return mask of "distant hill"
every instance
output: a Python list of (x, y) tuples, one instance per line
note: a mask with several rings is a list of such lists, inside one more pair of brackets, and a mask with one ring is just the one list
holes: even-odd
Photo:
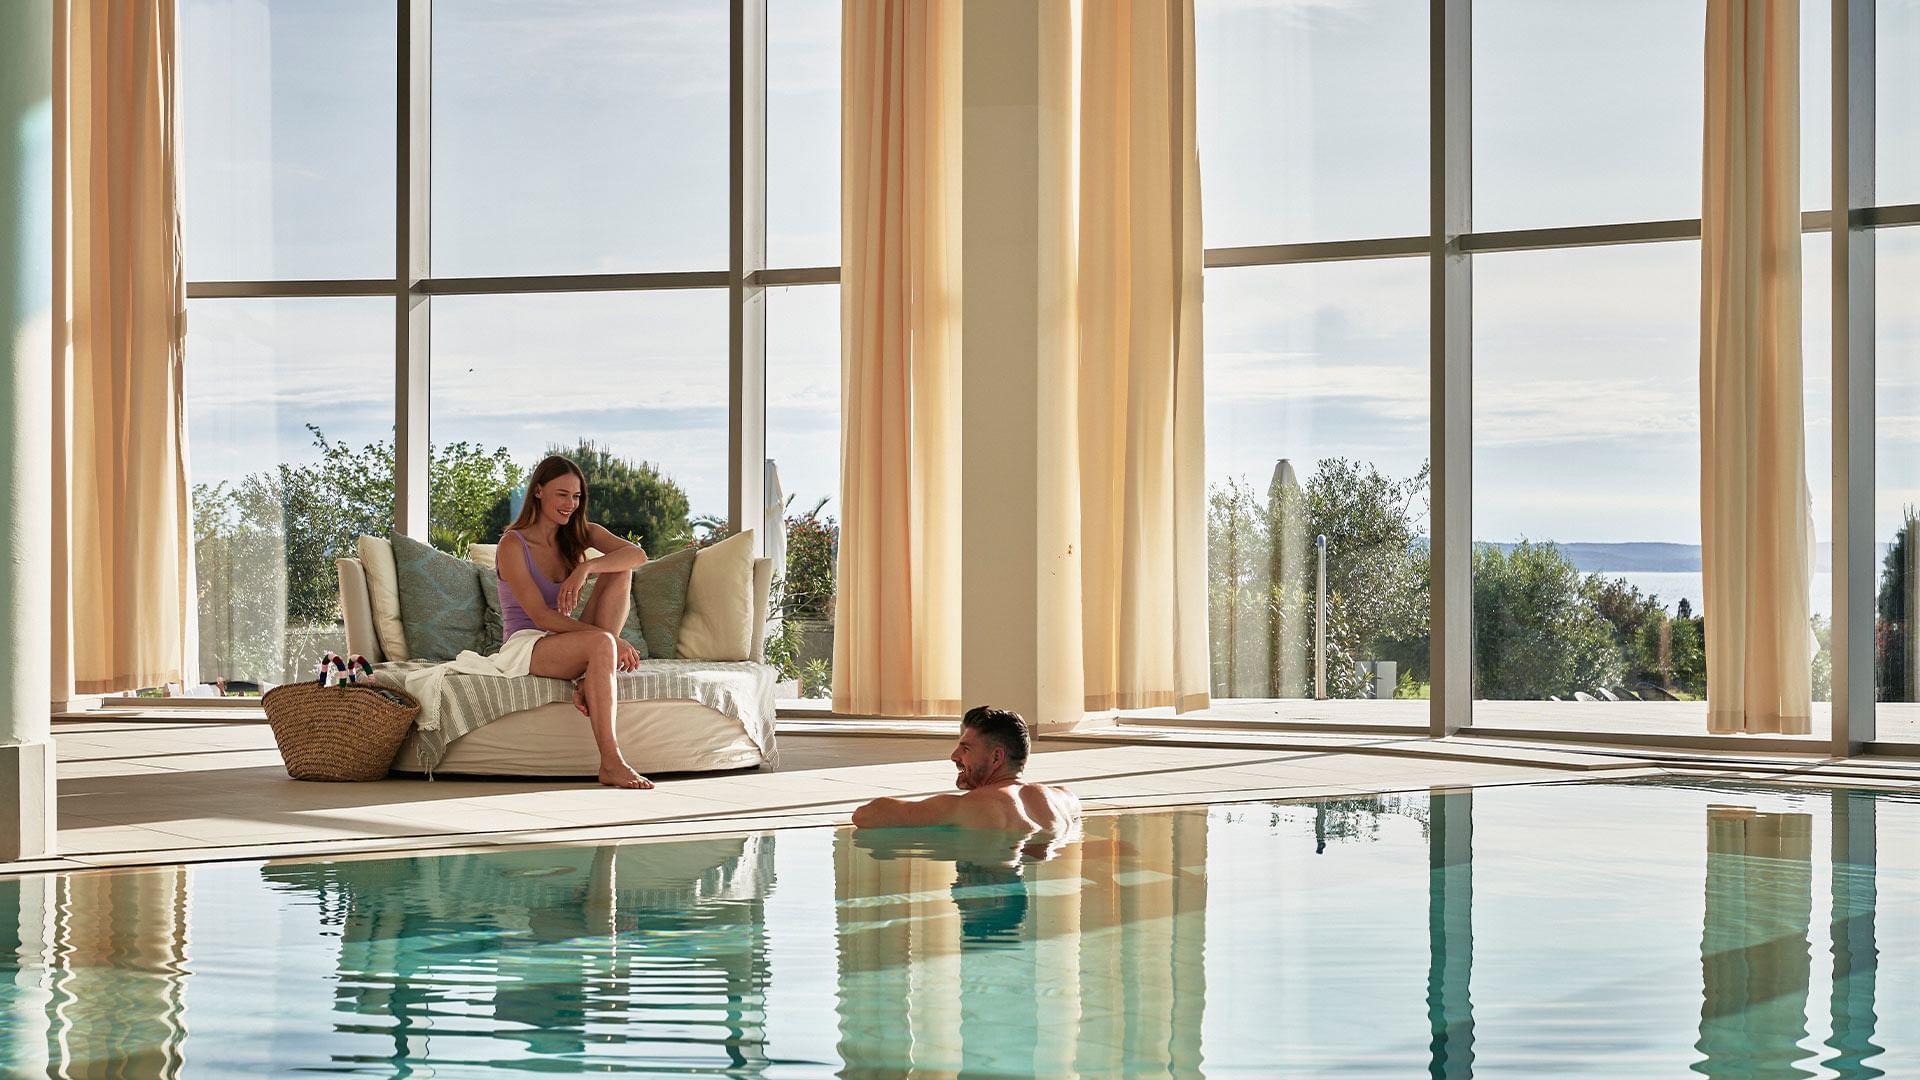
[[(1669, 572), (1698, 573), (1702, 569), (1699, 545), (1653, 542), (1570, 542), (1557, 545), (1581, 572), (1627, 573), (1632, 572)], [(1821, 543), (1816, 546), (1814, 570), (1823, 572), (1831, 570), (1831, 544)], [(1496, 548), (1509, 553), (1517, 544), (1476, 540), (1477, 545)], [(1879, 544), (1875, 556), (1877, 566), (1884, 558), (1889, 545)]]

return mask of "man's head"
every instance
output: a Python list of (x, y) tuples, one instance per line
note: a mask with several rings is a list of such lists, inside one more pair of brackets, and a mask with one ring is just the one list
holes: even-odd
[(1018, 775), (1025, 765), (1031, 746), (1026, 723), (1017, 712), (986, 706), (977, 706), (967, 712), (963, 718), (959, 742), (950, 758), (958, 770), (956, 785), (968, 790)]

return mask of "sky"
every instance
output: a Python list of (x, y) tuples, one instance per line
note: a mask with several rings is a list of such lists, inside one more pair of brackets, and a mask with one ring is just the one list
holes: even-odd
[[(434, 22), (432, 273), (441, 276), (725, 269), (727, 6), (723, 0), (440, 0)], [(1698, 542), (1698, 244), (1692, 242), (1478, 256), (1475, 263), (1474, 533), (1483, 539)], [(394, 32), (390, 0), (182, 0), (187, 264), (189, 280), (392, 276)], [(1199, 131), (1206, 244), (1213, 247), (1424, 234), (1427, 216), (1426, 0), (1197, 0)], [(1476, 0), (1473, 212), (1477, 229), (1505, 229), (1698, 216), (1702, 0)], [(671, 292), (439, 298), (431, 302), (432, 440), (504, 446), (529, 466), (549, 444), (589, 438), (661, 466), (687, 488), (696, 514), (726, 511), (727, 332), (722, 291)], [(1276, 461), (1352, 457), (1404, 476), (1428, 456), (1427, 263), (1418, 259), (1208, 271), (1206, 287), (1207, 477), (1265, 485)], [(224, 479), (314, 454), (304, 424), (355, 444), (391, 435), (392, 302), (371, 298), (194, 301), (189, 308), (189, 422), (194, 479)], [(769, 257), (774, 266), (836, 265), (838, 260), (838, 4), (833, 0), (769, 0)], [(838, 493), (838, 289), (819, 286), (772, 289), (768, 301), (768, 449), (798, 510)], [(1880, 237), (1879, 530), (1885, 541), (1902, 506), (1920, 504), (1920, 316), (1903, 299), (1920, 290), (1920, 229), (1893, 229)], [(1920, 118), (1920, 0), (1881, 0), (1880, 201), (1920, 201)], [(1808, 468), (1819, 535), (1826, 536), (1829, 390), (1826, 237), (1804, 244)], [(1803, 0), (1803, 206), (1826, 206), (1826, 2)]]

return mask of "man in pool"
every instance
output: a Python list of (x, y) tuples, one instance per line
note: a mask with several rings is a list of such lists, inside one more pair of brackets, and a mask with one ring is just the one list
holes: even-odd
[(852, 820), (855, 827), (953, 826), (1062, 837), (1076, 829), (1081, 815), (1080, 800), (1064, 788), (1025, 781), (1019, 778), (1032, 748), (1026, 722), (1017, 712), (980, 705), (965, 713), (957, 746), (949, 758), (957, 769), (956, 784), (963, 793), (937, 795), (920, 799), (878, 798), (856, 809)]

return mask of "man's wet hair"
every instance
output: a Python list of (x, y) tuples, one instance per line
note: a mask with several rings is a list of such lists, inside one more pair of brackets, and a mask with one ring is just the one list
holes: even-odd
[(1014, 711), (988, 706), (977, 706), (967, 711), (962, 720), (963, 728), (975, 730), (1006, 752), (1009, 766), (1016, 773), (1023, 768), (1031, 750), (1031, 742), (1027, 724), (1023, 717)]

